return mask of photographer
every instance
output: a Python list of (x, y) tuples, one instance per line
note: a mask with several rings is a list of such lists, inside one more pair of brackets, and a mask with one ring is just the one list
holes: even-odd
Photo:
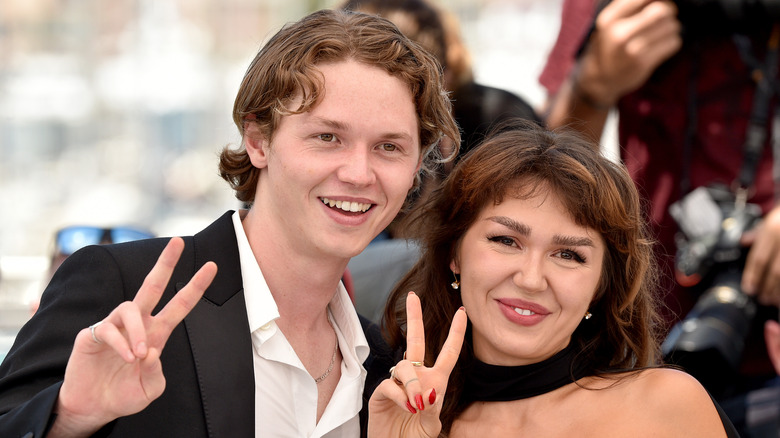
[[(618, 112), (620, 154), (648, 203), (648, 211), (656, 238), (661, 244), (659, 259), (666, 272), (667, 330), (686, 316), (708, 286), (706, 280), (686, 287), (674, 282), (678, 227), (668, 208), (695, 189), (719, 184), (731, 188), (745, 184), (747, 203), (758, 205), (763, 220), (740, 236), (739, 245), (748, 248), (740, 288), (761, 304), (751, 320), (736, 376), (725, 375), (720, 380), (734, 384), (711, 392), (722, 401), (764, 386), (775, 374), (763, 343), (763, 322), (776, 317), (780, 296), (780, 209), (775, 204), (772, 143), (780, 136), (780, 128), (772, 128), (777, 122), (777, 93), (776, 40), (769, 37), (779, 16), (774, 0), (732, 2), (683, 0), (677, 2), (645, 0), (614, 0), (604, 5), (582, 0), (564, 0), (561, 32), (540, 79), (550, 94), (545, 118), (550, 127), (569, 125), (594, 138), (599, 138), (611, 108)], [(756, 165), (746, 165), (753, 175), (743, 179), (748, 129), (758, 134), (749, 140), (756, 145)], [(589, 10), (592, 14), (571, 13), (576, 8)]]

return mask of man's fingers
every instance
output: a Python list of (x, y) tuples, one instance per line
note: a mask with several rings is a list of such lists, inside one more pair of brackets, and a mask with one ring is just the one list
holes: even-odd
[(137, 304), (142, 313), (149, 316), (157, 304), (170, 279), (172, 273), (184, 248), (184, 241), (179, 237), (172, 237), (160, 255), (156, 263), (145, 279), (139, 291), (133, 301)]
[(174, 327), (180, 323), (199, 301), (205, 291), (211, 283), (217, 272), (217, 265), (212, 262), (208, 262), (199, 269), (186, 286), (179, 291), (155, 317), (155, 320), (164, 324), (172, 331)]
[(101, 348), (108, 347), (121, 357), (125, 362), (131, 362), (135, 360), (135, 355), (131, 350), (127, 339), (113, 323), (108, 322), (104, 322), (95, 326), (84, 329), (78, 336), (84, 340), (93, 347), (91, 351), (100, 351)]
[(425, 357), (425, 342), (424, 327), (420, 299), (414, 292), (409, 292), (406, 301), (407, 324), (406, 341), (407, 345), (406, 354), (406, 360), (423, 362)]
[(166, 384), (165, 378), (162, 369), (160, 358), (161, 351), (152, 347), (145, 358), (141, 360), (143, 387), (144, 392), (147, 398), (150, 402), (161, 396), (165, 388)]
[(743, 271), (742, 284), (742, 288), (744, 292), (750, 295), (758, 294), (763, 285), (772, 254), (775, 246), (773, 239), (766, 236), (768, 238), (755, 238), (752, 246), (749, 251)]
[(597, 20), (603, 21), (607, 23), (610, 23), (616, 20), (627, 18), (636, 14), (649, 4), (656, 0), (613, 0), (599, 13)]
[(465, 310), (462, 306), (456, 313), (453, 319), (448, 336), (437, 358), (434, 368), (438, 371), (444, 373), (449, 376), (458, 360), (466, 331), (468, 318)]
[(143, 357), (147, 354), (146, 345), (147, 341), (146, 332), (146, 328), (143, 321), (143, 317), (136, 303), (132, 302), (124, 302), (118, 306), (106, 320), (113, 322), (116, 326), (124, 331), (123, 335), (126, 337), (130, 347), (136, 357)]
[(765, 305), (777, 306), (780, 305), (780, 257), (773, 257), (767, 264), (765, 270), (766, 272), (763, 279), (759, 293), (759, 302)]

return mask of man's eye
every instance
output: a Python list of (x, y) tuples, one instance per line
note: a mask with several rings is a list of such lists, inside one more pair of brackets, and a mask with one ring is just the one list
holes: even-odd
[(335, 136), (334, 134), (326, 133), (324, 134), (319, 134), (318, 137), (321, 140), (327, 142), (331, 142), (335, 140)]
[(396, 145), (394, 144), (386, 143), (381, 145), (382, 150), (386, 151), (387, 152), (393, 152), (397, 150), (398, 149)]

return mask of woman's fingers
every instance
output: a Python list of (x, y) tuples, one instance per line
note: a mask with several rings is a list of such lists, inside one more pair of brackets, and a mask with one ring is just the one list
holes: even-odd
[(397, 386), (402, 387), (409, 402), (410, 400), (412, 406), (421, 411), (425, 409), (425, 405), (423, 395), (423, 385), (418, 374), (424, 367), (412, 365), (412, 362), (408, 360), (402, 360), (393, 369), (391, 373), (391, 381), (395, 381)]
[(403, 387), (398, 385), (393, 379), (387, 379), (380, 383), (380, 384), (374, 392), (372, 396), (372, 400), (381, 401), (381, 399), (387, 399), (391, 401), (400, 408), (405, 410), (412, 414), (416, 414), (417, 410), (410, 402)]
[[(422, 362), (425, 354), (425, 342), (421, 307), (419, 297), (411, 291), (407, 298), (406, 306), (407, 310), (407, 346), (406, 359), (399, 362), (392, 370), (391, 376), (404, 390), (413, 407), (420, 411), (424, 410), (426, 405), (434, 405), (436, 398), (436, 386), (443, 393), (446, 389), (448, 379), (459, 357), (467, 326), (467, 318), (465, 310), (462, 306), (454, 315), (448, 336), (436, 360), (435, 366), (430, 369), (426, 368)], [(424, 382), (419, 379), (424, 375)]]
[(457, 363), (465, 336), (468, 318), (464, 307), (460, 307), (456, 312), (453, 319), (448, 336), (436, 360), (434, 367), (437, 371), (445, 374), (448, 378)]
[(405, 358), (411, 361), (419, 362), (423, 362), (425, 357), (425, 340), (423, 320), (420, 299), (414, 292), (409, 292), (406, 301), (407, 330), (406, 335), (406, 340), (407, 346)]

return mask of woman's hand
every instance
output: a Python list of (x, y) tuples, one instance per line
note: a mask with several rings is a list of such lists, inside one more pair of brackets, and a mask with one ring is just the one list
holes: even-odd
[(86, 436), (117, 418), (139, 412), (161, 395), (165, 387), (160, 355), (172, 331), (196, 305), (216, 274), (217, 268), (213, 262), (206, 263), (193, 277), (189, 283), (172, 298), (160, 312), (153, 316), (152, 312), (159, 301), (185, 245), (181, 238), (172, 238), (163, 251), (133, 300), (121, 304), (99, 323), (79, 332), (66, 368), (64, 380), (56, 407), (57, 417), (49, 436)]
[(454, 316), (448, 337), (432, 368), (426, 367), (423, 363), (425, 355), (425, 338), (420, 299), (411, 291), (406, 299), (407, 325), (407, 348), (404, 359), (391, 369), (391, 378), (383, 381), (374, 392), (369, 402), (368, 436), (372, 438), (383, 437), (437, 437), (441, 429), (441, 423), (439, 417), (445, 394), (449, 377), (459, 357), (467, 326), (467, 318), (465, 309), (461, 307)]

